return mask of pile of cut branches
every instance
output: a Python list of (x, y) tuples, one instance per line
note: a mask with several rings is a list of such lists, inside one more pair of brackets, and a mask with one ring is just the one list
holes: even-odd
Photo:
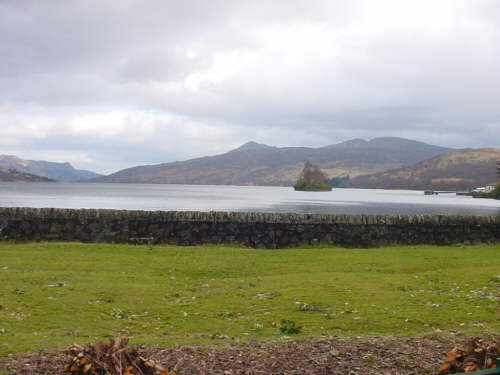
[(128, 338), (124, 337), (114, 339), (110, 339), (109, 343), (101, 342), (95, 345), (89, 344), (85, 347), (74, 344), (67, 349), (66, 353), (70, 358), (70, 362), (66, 367), (69, 373), (76, 375), (175, 375), (175, 371), (170, 373), (162, 366), (150, 360), (144, 359), (134, 347), (127, 347), (128, 342)]
[(485, 369), (496, 368), (496, 359), (499, 355), (499, 345), (494, 343), (489, 345), (485, 344), (482, 340), (472, 339), (466, 344), (465, 349), (457, 348), (457, 347), (447, 352), (445, 361), (439, 369), (439, 375), (451, 374), (475, 371)]

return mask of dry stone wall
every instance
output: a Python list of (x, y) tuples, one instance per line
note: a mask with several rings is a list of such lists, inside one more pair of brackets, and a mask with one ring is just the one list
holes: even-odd
[(344, 247), (374, 247), (396, 244), (411, 245), (415, 244), (500, 243), (500, 216), (392, 215), (346, 215), (213, 212), (137, 211), (80, 209), (26, 208), (0, 208), (0, 240), (37, 241), (71, 241), (129, 243), (150, 239), (154, 243), (168, 243), (182, 245), (193, 245), (207, 243), (235, 243), (257, 248), (281, 248), (316, 243), (329, 243)]

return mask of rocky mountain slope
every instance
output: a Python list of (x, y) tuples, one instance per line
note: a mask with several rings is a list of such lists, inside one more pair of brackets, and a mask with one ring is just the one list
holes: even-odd
[(469, 149), (457, 151), (434, 157), (411, 166), (369, 175), (359, 176), (349, 180), (345, 186), (361, 188), (406, 189), (422, 190), (427, 189), (458, 190), (466, 190), (488, 185), (493, 185), (497, 182), (496, 171), (496, 161), (500, 160), (500, 148), (483, 148), (481, 149)]
[(76, 169), (72, 167), (70, 163), (63, 163), (43, 161), (25, 160), (13, 155), (0, 155), (0, 168), (14, 169), (20, 172), (36, 175), (59, 181), (75, 181), (103, 176), (102, 175), (89, 171)]
[(5, 182), (56, 182), (53, 180), (48, 178), (35, 175), (21, 172), (12, 169), (4, 168), (0, 168), (0, 181)]
[(309, 161), (319, 167), (331, 177), (346, 175), (354, 176), (383, 171), (413, 164), (431, 157), (451, 151), (451, 149), (400, 138), (377, 138), (369, 141), (358, 139), (319, 148), (295, 147), (276, 147), (250, 142), (238, 148), (221, 155), (197, 158), (185, 161), (145, 166), (139, 166), (122, 170), (108, 176), (92, 179), (91, 182), (151, 183), (204, 184), (229, 185), (293, 185), (304, 165), (304, 161)]

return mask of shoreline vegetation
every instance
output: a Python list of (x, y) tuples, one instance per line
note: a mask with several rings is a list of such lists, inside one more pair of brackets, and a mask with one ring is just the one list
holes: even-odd
[(281, 250), (265, 251), (233, 246), (203, 246), (189, 247), (167, 246), (139, 246), (66, 242), (17, 243), (1, 242), (0, 247), (0, 281), (3, 287), (0, 296), (0, 357), (40, 350), (61, 350), (73, 343), (84, 344), (122, 335), (130, 336), (132, 345), (161, 346), (220, 344), (228, 345), (267, 341), (279, 343), (299, 339), (317, 339), (323, 337), (387, 336), (414, 337), (438, 332), (469, 335), (500, 332), (500, 323), (497, 318), (500, 258), (500, 244), (475, 246), (395, 246), (369, 250), (337, 248), (323, 245)]
[(310, 182), (306, 183), (304, 182), (302, 183), (298, 183), (294, 185), (294, 190), (299, 191), (332, 191), (332, 187), (330, 185), (319, 182)]
[(496, 188), (492, 191), (489, 194), (488, 192), (488, 197), (494, 199), (500, 200), (500, 184), (497, 184)]

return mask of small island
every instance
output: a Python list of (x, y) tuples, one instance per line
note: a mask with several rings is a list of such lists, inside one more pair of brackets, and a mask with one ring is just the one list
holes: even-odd
[(329, 183), (329, 179), (326, 173), (322, 171), (317, 167), (313, 165), (308, 161), (305, 164), (296, 184), (294, 186), (295, 191), (331, 191), (332, 189)]

